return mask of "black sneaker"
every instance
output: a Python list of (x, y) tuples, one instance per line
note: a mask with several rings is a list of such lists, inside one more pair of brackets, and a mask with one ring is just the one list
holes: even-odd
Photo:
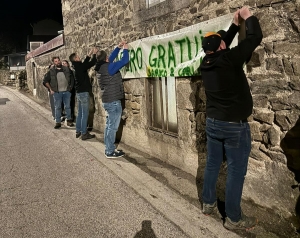
[(59, 129), (61, 127), (61, 123), (56, 123), (54, 127), (54, 129)]
[(120, 156), (124, 156), (126, 154), (121, 150), (117, 150), (116, 148), (115, 152), (119, 154)]
[(67, 120), (67, 126), (69, 127), (73, 127), (74, 125), (72, 121), (73, 120)]
[(234, 222), (229, 219), (231, 218), (226, 217), (224, 225), (225, 228), (229, 230), (248, 230), (254, 227), (257, 223), (257, 219), (253, 217), (248, 217), (242, 213), (241, 215), (241, 219), (237, 222)]
[(76, 138), (79, 138), (81, 136), (81, 132), (76, 132)]
[(86, 134), (82, 134), (81, 139), (84, 140), (95, 138), (95, 135), (94, 134), (90, 134), (87, 132)]
[(109, 154), (105, 154), (106, 158), (116, 158), (121, 157), (126, 153), (119, 151), (121, 152), (117, 151), (112, 152), (114, 153)]

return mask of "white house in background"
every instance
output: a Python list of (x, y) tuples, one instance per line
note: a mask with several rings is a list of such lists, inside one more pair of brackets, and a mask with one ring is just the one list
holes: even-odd
[(24, 70), (26, 68), (25, 57), (26, 53), (25, 52), (21, 52), (19, 53), (15, 53), (7, 55), (5, 55), (7, 64), (8, 64), (9, 68), (11, 71), (20, 70)]

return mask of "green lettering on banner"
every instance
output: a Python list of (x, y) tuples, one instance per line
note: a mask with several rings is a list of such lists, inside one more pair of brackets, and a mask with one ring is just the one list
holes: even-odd
[(183, 43), (185, 43), (186, 39), (182, 39), (180, 40), (175, 40), (175, 43), (179, 44), (180, 48), (180, 59), (181, 59), (180, 63), (184, 62), (183, 61)]
[(202, 34), (202, 30), (199, 30), (199, 33), (201, 37), (200, 36), (201, 41), (201, 45), (202, 44), (204, 36)]
[(187, 66), (187, 67), (179, 69), (178, 71), (178, 75), (181, 77), (187, 76), (191, 76), (200, 75), (199, 71), (198, 69), (196, 73), (194, 70), (194, 67), (192, 66)]
[(153, 58), (152, 60), (153, 51), (157, 48), (156, 47), (155, 45), (152, 45), (151, 50), (149, 56), (149, 65), (152, 67), (158, 67), (156, 66), (157, 62), (157, 58)]
[[(132, 72), (134, 71), (132, 70), (137, 71), (137, 69), (134, 60), (135, 62), (135, 51), (134, 50), (130, 50), (130, 71)], [(134, 66), (134, 70), (133, 68)]]
[[(199, 66), (203, 60), (205, 54), (202, 49), (202, 44), (205, 32), (214, 31), (217, 29), (228, 29), (232, 20), (233, 14), (229, 14), (211, 21), (200, 23), (190, 27), (161, 35), (148, 37), (147, 38), (138, 40), (130, 43), (129, 53), (130, 63), (128, 68), (123, 70), (124, 78), (147, 77), (188, 77), (198, 75), (200, 75), (200, 71)], [(236, 37), (233, 42), (233, 46), (237, 44), (238, 40)]]
[(158, 45), (158, 63), (157, 67), (160, 68), (160, 64), (162, 61), (163, 66), (161, 67), (166, 68), (165, 59), (165, 50), (163, 46), (162, 45)]
[(170, 69), (170, 76), (173, 77), (174, 77), (174, 68), (172, 66)]
[(191, 60), (192, 58), (191, 47), (191, 43), (188, 37), (186, 37), (188, 52), (188, 59)]
[(143, 56), (141, 47), (138, 47), (136, 51), (136, 55), (137, 63), (139, 69), (142, 69), (142, 65), (143, 67), (142, 62)]
[(196, 44), (196, 48), (195, 57), (197, 56), (199, 52), (199, 48), (198, 37), (196, 36), (194, 36), (195, 44)]
[(147, 76), (150, 77), (167, 77), (168, 73), (167, 75), (167, 70), (165, 69), (152, 68), (148, 68), (147, 72)]
[(130, 57), (129, 67), (127, 68), (126, 69), (127, 73), (128, 71), (133, 72), (138, 71), (138, 69), (141, 70), (143, 66), (143, 56), (141, 47), (138, 47), (136, 50), (132, 49), (129, 51)]
[(171, 42), (168, 42), (168, 68), (170, 68), (171, 64), (172, 61), (173, 63), (173, 67), (176, 67), (176, 59), (174, 53), (173, 44), (172, 46)]

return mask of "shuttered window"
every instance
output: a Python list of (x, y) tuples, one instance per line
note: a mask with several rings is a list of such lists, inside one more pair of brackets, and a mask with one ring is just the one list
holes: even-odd
[(162, 77), (158, 78), (148, 78), (149, 85), (149, 89), (148, 91), (150, 108), (149, 109), (150, 124), (150, 128), (161, 131), (165, 133), (176, 134), (178, 133), (177, 112), (176, 87), (175, 81), (175, 77)]

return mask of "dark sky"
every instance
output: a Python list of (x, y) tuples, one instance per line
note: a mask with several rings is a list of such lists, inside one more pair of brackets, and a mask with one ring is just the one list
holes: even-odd
[(1, 0), (0, 7), (0, 36), (1, 34), (15, 42), (17, 48), (20, 50), (27, 45), (23, 43), (27, 35), (32, 33), (32, 29), (29, 23), (34, 23), (40, 20), (48, 18), (55, 20), (62, 24), (61, 0), (52, 0), (48, 1), (42, 0)]

